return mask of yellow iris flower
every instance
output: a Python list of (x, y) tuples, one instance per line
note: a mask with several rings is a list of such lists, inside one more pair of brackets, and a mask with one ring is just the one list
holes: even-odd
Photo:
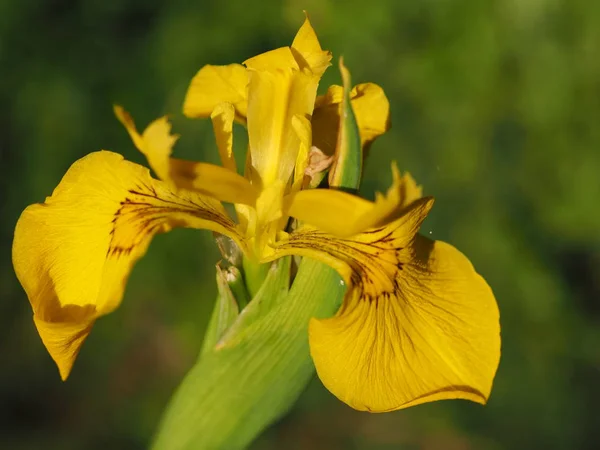
[[(333, 85), (324, 96), (317, 97), (317, 86), (331, 59), (330, 53), (322, 49), (307, 18), (291, 45), (250, 58), (242, 65), (204, 66), (192, 80), (183, 108), (188, 117), (211, 117), (222, 166), (187, 161), (170, 157), (176, 139), (167, 118), (159, 118), (139, 134), (130, 116), (119, 106), (114, 110), (159, 179), (152, 178), (149, 170), (109, 151), (93, 152), (74, 163), (46, 202), (26, 207), (16, 226), (13, 249), (14, 269), (32, 304), (34, 321), (43, 342), (65, 380), (82, 345), (97, 318), (114, 310), (120, 304), (127, 278), (135, 262), (145, 253), (153, 235), (179, 227), (208, 229), (232, 238), (247, 258), (265, 263), (290, 254), (317, 259), (336, 269), (348, 285), (345, 300), (334, 318), (310, 321), (309, 330), (310, 349), (318, 375), (326, 387), (340, 399), (358, 410), (389, 411), (439, 399), (462, 398), (485, 404), (488, 398), (500, 356), (499, 315), (493, 292), (464, 255), (447, 243), (429, 240), (417, 233), (433, 203), (408, 174), (401, 176), (393, 166), (393, 186), (373, 202), (336, 189), (309, 189), (311, 148), (332, 156), (336, 146), (342, 88)], [(372, 83), (355, 86), (350, 97), (364, 148), (388, 128), (389, 106), (382, 89)], [(233, 121), (247, 125), (249, 148), (244, 177), (237, 172), (232, 146)], [(230, 218), (221, 202), (234, 203), (237, 220)], [(286, 228), (291, 216), (300, 224), (293, 232)]]

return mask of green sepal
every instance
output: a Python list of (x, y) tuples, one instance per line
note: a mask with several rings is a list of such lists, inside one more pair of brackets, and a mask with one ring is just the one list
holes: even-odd
[(171, 400), (161, 423), (153, 446), (153, 450), (243, 449), (265, 428), (289, 410), (314, 374), (314, 366), (310, 357), (307, 332), (309, 320), (314, 317), (320, 318), (329, 317), (339, 308), (345, 289), (338, 274), (332, 269), (316, 261), (303, 259), (291, 289), (269, 312), (239, 331), (234, 340), (207, 353), (191, 369)]
[(352, 107), (350, 95), (351, 91), (351, 78), (348, 70), (344, 65), (342, 57), (339, 61), (339, 67), (343, 82), (343, 95), (342, 102), (340, 106), (340, 118), (336, 148), (334, 158), (333, 165), (329, 172), (329, 186), (345, 190), (355, 193), (359, 190), (363, 167), (363, 159), (361, 142), (359, 128)]

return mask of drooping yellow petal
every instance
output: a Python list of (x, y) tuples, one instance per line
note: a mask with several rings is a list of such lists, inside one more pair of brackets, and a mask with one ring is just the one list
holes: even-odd
[(234, 106), (230, 103), (221, 103), (215, 107), (211, 114), (211, 118), (216, 141), (223, 167), (237, 173), (237, 169), (233, 150), (233, 124), (235, 113)]
[(13, 247), (13, 262), (16, 274), (27, 294), (33, 309), (35, 322), (43, 341), (59, 368), (62, 378), (67, 377), (77, 354), (95, 319), (112, 311), (120, 303), (128, 275), (133, 265), (146, 251), (152, 237), (157, 233), (168, 231), (174, 227), (204, 228), (227, 235), (243, 246), (235, 225), (227, 215), (219, 201), (193, 192), (173, 190), (169, 184), (151, 178), (148, 169), (125, 160), (116, 153), (102, 151), (90, 154), (74, 163), (52, 194), (44, 203), (32, 205), (25, 209), (16, 226)]
[(466, 257), (449, 244), (430, 240), (415, 234), (431, 205), (431, 200), (421, 199), (411, 204), (403, 216), (387, 226), (370, 230), (351, 239), (340, 239), (309, 227), (292, 233), (287, 241), (280, 242), (275, 254), (297, 254), (318, 259), (337, 269), (349, 286), (343, 305), (334, 318), (311, 321), (309, 331), (311, 353), (319, 376), (326, 387), (341, 400), (356, 409), (374, 412), (390, 411), (436, 400), (461, 398), (484, 404), (489, 397), (500, 354), (500, 342), (498, 309), (492, 292), (482, 277), (477, 274)]
[[(262, 62), (258, 65), (248, 62), (250, 76), (247, 124), (252, 165), (260, 177), (263, 184), (267, 185), (277, 180), (287, 183), (292, 173), (301, 143), (299, 138), (292, 125), (293, 116), (310, 117), (315, 101), (318, 78), (309, 73), (300, 71), (291, 67), (277, 67), (271, 70), (263, 69)], [(281, 49), (291, 55), (290, 48)], [(283, 57), (278, 56), (273, 59), (280, 61)]]
[(169, 162), (173, 147), (179, 137), (178, 135), (171, 135), (171, 125), (166, 116), (158, 119), (149, 124), (142, 135), (139, 134), (131, 115), (118, 105), (114, 105), (114, 111), (117, 118), (125, 127), (132, 139), (136, 147), (141, 153), (145, 155), (150, 166), (161, 180), (168, 181), (170, 178), (170, 162)]
[(393, 183), (385, 195), (377, 194), (375, 203), (342, 191), (330, 189), (311, 189), (298, 192), (293, 192), (285, 198), (284, 203), (287, 214), (327, 232), (340, 236), (351, 236), (373, 227), (382, 226), (396, 219), (409, 204), (422, 196), (421, 188), (417, 186), (413, 178), (407, 173), (402, 177), (394, 163), (392, 167), (393, 177)]
[(231, 103), (234, 107), (236, 120), (242, 123), (246, 121), (248, 76), (245, 68), (239, 64), (232, 64), (223, 66), (206, 65), (194, 76), (188, 89), (184, 102), (183, 111), (186, 116), (192, 118), (208, 118), (218, 104), (225, 102)]
[[(61, 379), (65, 381), (68, 377), (78, 354), (85, 340), (90, 333), (97, 316), (95, 308), (84, 308), (75, 306), (68, 308), (75, 314), (64, 318), (67, 308), (57, 309), (48, 308), (44, 315), (50, 318), (48, 321), (41, 318), (41, 315), (34, 314), (33, 319), (37, 330), (44, 345), (57, 365)], [(53, 314), (62, 316), (60, 319)]]
[(308, 15), (306, 15), (305, 21), (297, 33), (292, 44), (291, 48), (295, 56), (301, 67), (307, 67), (316, 75), (321, 76), (329, 66), (332, 56), (330, 51), (323, 51), (321, 47), (315, 32), (310, 23)]
[(147, 158), (149, 163), (161, 180), (167, 181), (179, 188), (197, 191), (204, 195), (209, 195), (220, 201), (253, 205), (258, 195), (257, 189), (244, 177), (236, 173), (232, 147), (232, 111), (224, 104), (220, 104), (215, 110), (215, 132), (220, 152), (226, 167), (184, 160), (170, 157), (173, 145), (179, 136), (170, 134), (171, 126), (166, 117), (157, 120), (151, 123), (141, 135), (138, 133), (132, 118), (123, 108), (115, 105), (115, 113), (126, 128), (136, 146)]
[[(388, 130), (390, 125), (389, 102), (382, 88), (372, 83), (357, 84), (352, 90), (350, 95), (352, 106), (359, 129), (363, 151), (367, 151), (373, 141)], [(340, 120), (340, 107), (343, 96), (343, 90), (341, 86), (334, 85), (329, 87), (325, 95), (317, 97), (312, 120), (313, 132), (313, 144), (327, 155), (333, 155), (335, 151)]]

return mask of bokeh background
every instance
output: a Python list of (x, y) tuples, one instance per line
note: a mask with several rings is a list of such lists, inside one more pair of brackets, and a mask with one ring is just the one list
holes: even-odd
[[(503, 332), (503, 354), (490, 403), (485, 407), (464, 402), (440, 402), (382, 415), (355, 412), (333, 398), (315, 378), (290, 414), (263, 434), (252, 449), (396, 449), (427, 450), (600, 449), (600, 2), (585, 0), (392, 0), (369, 1), (297, 0), (249, 2), (242, 1), (70, 0), (0, 0), (0, 182), (1, 196), (0, 249), (0, 449), (145, 449), (168, 398), (197, 355), (215, 295), (214, 265), (219, 256), (210, 234), (182, 229), (156, 238), (133, 272), (122, 308), (97, 323), (67, 383), (62, 383), (33, 326), (29, 304), (11, 269), (10, 252), (14, 225), (23, 207), (49, 195), (73, 160), (104, 147), (142, 163), (121, 125), (113, 117), (111, 106), (116, 101), (131, 111), (140, 127), (164, 113), (172, 114), (176, 131), (183, 135), (176, 149), (177, 156), (217, 162), (217, 154), (209, 123), (182, 118), (181, 105), (188, 82), (202, 65), (232, 63), (290, 43), (307, 9), (324, 47), (344, 56), (356, 82), (373, 81), (384, 87), (392, 104), (392, 130), (373, 145), (362, 191), (368, 196), (389, 186), (391, 159), (413, 174), (438, 201), (422, 231), (462, 248), (493, 287), (500, 307)], [(335, 66), (329, 70), (320, 87), (339, 82)], [(238, 129), (236, 144), (244, 146), (243, 133)]]

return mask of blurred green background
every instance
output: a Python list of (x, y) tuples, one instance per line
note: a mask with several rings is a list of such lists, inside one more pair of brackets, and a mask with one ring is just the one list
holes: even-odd
[[(115, 101), (127, 107), (141, 127), (162, 114), (173, 114), (176, 132), (183, 134), (175, 154), (199, 160), (218, 161), (209, 122), (183, 119), (180, 112), (187, 84), (201, 65), (232, 63), (290, 43), (307, 9), (324, 47), (344, 56), (356, 82), (373, 81), (384, 87), (392, 104), (392, 130), (372, 147), (363, 191), (368, 196), (389, 186), (391, 159), (413, 174), (437, 202), (422, 232), (460, 247), (491, 284), (499, 302), (503, 331), (503, 354), (490, 403), (485, 407), (465, 402), (439, 402), (379, 416), (353, 411), (332, 397), (315, 378), (290, 414), (262, 435), (252, 449), (421, 449), (425, 450), (510, 449), (600, 449), (600, 3), (587, 0), (388, 0), (376, 1), (288, 0), (281, 2), (208, 1), (0, 0), (0, 186), (1, 191), (0, 344), (0, 449), (145, 449), (166, 401), (199, 352), (203, 330), (215, 298), (214, 267), (219, 255), (209, 233), (181, 229), (158, 237), (133, 272), (122, 308), (98, 322), (81, 353), (68, 383), (62, 383), (33, 326), (29, 304), (11, 269), (10, 252), (14, 225), (23, 207), (49, 195), (73, 160), (104, 147), (143, 162), (110, 109)], [(339, 81), (335, 66), (329, 70), (320, 88)]]

